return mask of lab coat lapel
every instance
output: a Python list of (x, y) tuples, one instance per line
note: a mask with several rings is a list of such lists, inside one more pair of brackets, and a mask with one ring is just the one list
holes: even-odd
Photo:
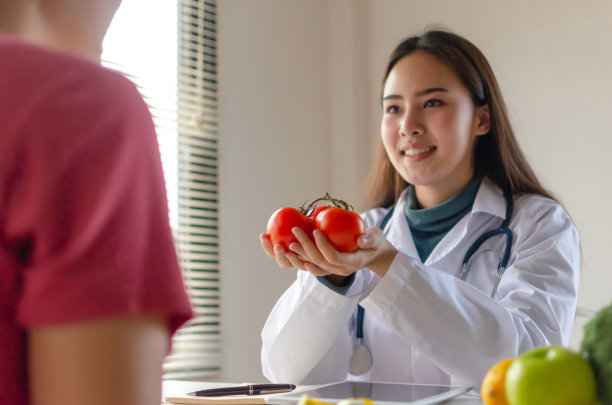
[(387, 235), (387, 239), (399, 250), (418, 259), (419, 257), (407, 220), (405, 213), (406, 205), (406, 200), (407, 188), (401, 194), (395, 206), (393, 214), (390, 220), (393, 225), (389, 227), (389, 232)]
[(506, 205), (502, 190), (489, 179), (484, 177), (478, 192), (473, 206), (472, 213), (482, 212), (505, 219), (506, 211)]

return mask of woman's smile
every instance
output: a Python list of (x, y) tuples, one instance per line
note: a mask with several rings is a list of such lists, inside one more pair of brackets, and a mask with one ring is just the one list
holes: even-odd
[(401, 150), (401, 154), (405, 157), (404, 158), (411, 162), (417, 162), (425, 159), (432, 155), (437, 149), (437, 146), (409, 146)]

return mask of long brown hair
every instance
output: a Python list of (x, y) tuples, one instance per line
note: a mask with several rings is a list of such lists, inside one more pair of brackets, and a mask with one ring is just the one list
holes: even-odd
[[(555, 199), (548, 191), (543, 188), (521, 150), (516, 139), (508, 116), (507, 109), (494, 74), (486, 58), (478, 48), (467, 40), (455, 34), (440, 30), (427, 30), (422, 35), (410, 37), (402, 41), (392, 52), (383, 75), (382, 88), (391, 70), (400, 59), (418, 50), (430, 53), (453, 69), (469, 91), (476, 106), (488, 104), (490, 116), (490, 132), (483, 136), (479, 136), (474, 149), (474, 174), (487, 176), (503, 190), (508, 189), (514, 194), (531, 193)], [(393, 167), (380, 139), (372, 167), (364, 186), (361, 208), (366, 209), (394, 204), (408, 184)]]

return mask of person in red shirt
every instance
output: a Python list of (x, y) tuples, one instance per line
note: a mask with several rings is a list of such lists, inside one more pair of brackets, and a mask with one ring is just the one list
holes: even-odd
[(151, 115), (134, 85), (121, 75), (100, 66), (102, 39), (120, 2), (105, 0), (21, 0), (0, 2), (0, 189), (0, 404), (125, 405), (160, 404), (162, 363), (170, 347), (170, 336), (193, 315), (184, 287), (168, 221), (167, 202), (159, 152)]

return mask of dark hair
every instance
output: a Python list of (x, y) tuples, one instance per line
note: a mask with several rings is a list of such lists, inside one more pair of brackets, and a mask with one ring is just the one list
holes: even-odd
[[(488, 104), (490, 117), (490, 133), (478, 137), (474, 152), (474, 174), (487, 176), (502, 189), (510, 189), (513, 194), (532, 193), (555, 199), (552, 195), (542, 187), (521, 150), (515, 137), (497, 81), (489, 64), (482, 52), (469, 41), (455, 34), (440, 30), (427, 30), (422, 35), (410, 37), (402, 41), (392, 52), (383, 75), (382, 85), (383, 87), (390, 72), (398, 61), (416, 51), (423, 51), (435, 56), (454, 71), (471, 94), (473, 102), (477, 106)], [(364, 186), (362, 208), (368, 209), (380, 206), (391, 206), (408, 184), (393, 167), (385, 151), (382, 141), (379, 141), (377, 152), (369, 175)]]

